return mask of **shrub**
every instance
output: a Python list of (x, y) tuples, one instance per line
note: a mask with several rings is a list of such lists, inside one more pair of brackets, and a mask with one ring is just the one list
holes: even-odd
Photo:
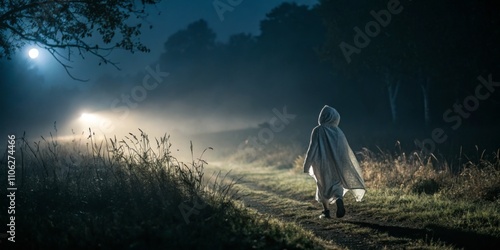
[(420, 179), (412, 185), (411, 190), (415, 193), (421, 194), (423, 193), (431, 195), (437, 193), (440, 189), (440, 185), (436, 180), (432, 179)]
[(458, 173), (452, 173), (446, 161), (440, 160), (432, 154), (425, 157), (420, 152), (413, 152), (408, 156), (403, 152), (399, 154), (392, 154), (381, 151), (377, 154), (365, 148), (358, 154), (362, 156), (360, 162), (363, 172), (363, 176), (368, 187), (373, 188), (399, 188), (405, 191), (410, 192), (430, 194), (434, 194), (438, 193), (449, 197), (453, 199), (462, 199), (476, 201), (496, 201), (500, 196), (500, 150), (489, 156), (481, 153), (477, 162), (468, 161), (463, 165)]
[(413, 152), (408, 155), (402, 151), (399, 155), (381, 151), (377, 154), (365, 148), (357, 154), (361, 156), (360, 164), (363, 171), (363, 176), (368, 187), (377, 188), (386, 187), (395, 188), (399, 188), (407, 190), (411, 190), (413, 185), (422, 180), (431, 179), (439, 182), (443, 178), (450, 174), (446, 164), (436, 168), (437, 158), (433, 155), (425, 157), (417, 152)]

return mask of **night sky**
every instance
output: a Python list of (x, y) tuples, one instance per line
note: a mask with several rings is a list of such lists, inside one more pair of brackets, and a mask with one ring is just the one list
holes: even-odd
[[(364, 146), (392, 145), (399, 139), (410, 151), (416, 146), (415, 139), (422, 141), (436, 133), (442, 130), (449, 137), (443, 145), (453, 146), (478, 144), (488, 148), (498, 148), (499, 102), (498, 86), (492, 86), (487, 98), (474, 99), (476, 88), (484, 81), (499, 82), (498, 9), (491, 4), (441, 3), (431, 7), (403, 0), (396, 6), (389, 6), (391, 0), (362, 5), (338, 0), (339, 7), (332, 7), (334, 1), (321, 1), (303, 0), (283, 5), (286, 1), (244, 1), (221, 18), (213, 7), (213, 1), (192, 1), (165, 1), (149, 9), (148, 23), (154, 28), (142, 30), (141, 41), (152, 50), (148, 53), (115, 50), (108, 57), (122, 69), (118, 70), (110, 65), (100, 65), (97, 59), (89, 55), (83, 59), (73, 55), (70, 72), (76, 77), (89, 80), (85, 82), (73, 80), (46, 51), (41, 50), (38, 58), (30, 59), (27, 53), (33, 44), (23, 45), (11, 59), (0, 59), (2, 93), (0, 134), (26, 132), (32, 139), (53, 132), (56, 121), (59, 136), (79, 134), (91, 127), (98, 133), (109, 135), (122, 135), (140, 128), (154, 135), (166, 133), (188, 135), (239, 130), (262, 127), (279, 112), (295, 115), (289, 129), (283, 133), (298, 134), (302, 144), (306, 144), (310, 129), (315, 126), (318, 112), (325, 103), (338, 109), (342, 117), (341, 125), (357, 150)], [(391, 14), (391, 20), (382, 20), (370, 31), (369, 23), (377, 20), (386, 8)], [(370, 41), (356, 40), (356, 27), (361, 27), (361, 32), (373, 32)], [(390, 103), (390, 94), (399, 78), (400, 86), (396, 102)], [(342, 42), (359, 50), (347, 56), (342, 49)], [(469, 106), (468, 114), (461, 114), (456, 105)], [(396, 105), (397, 119), (393, 120), (391, 104)], [(328, 25), (336, 18), (336, 26)], [(197, 140), (193, 135), (185, 138)], [(273, 11), (276, 15), (266, 16)]]
[[(198, 0), (194, 1), (163, 1), (155, 7), (149, 7), (150, 15), (147, 23), (153, 25), (153, 30), (145, 29), (140, 39), (151, 49), (151, 53), (134, 53), (115, 51), (110, 55), (111, 60), (118, 63), (120, 71), (109, 65), (98, 65), (98, 59), (88, 56), (83, 60), (77, 56), (73, 57), (72, 72), (77, 78), (88, 80), (88, 82), (81, 82), (71, 79), (60, 65), (45, 51), (40, 51), (40, 57), (31, 61), (28, 56), (28, 49), (32, 47), (28, 45), (19, 50), (17, 55), (11, 60), (2, 59), (1, 64), (2, 76), (1, 81), (3, 86), (8, 85), (16, 91), (2, 93), (2, 111), (3, 117), (9, 117), (2, 120), (0, 129), (3, 133), (16, 132), (21, 134), (25, 131), (35, 137), (53, 131), (53, 122), (57, 121), (60, 125), (71, 122), (70, 120), (80, 116), (82, 112), (91, 112), (108, 108), (115, 97), (120, 98), (121, 94), (112, 84), (105, 81), (111, 78), (121, 79), (133, 76), (140, 78), (146, 66), (155, 64), (164, 50), (163, 46), (169, 36), (191, 23), (201, 19), (206, 20), (209, 26), (216, 34), (216, 42), (227, 42), (229, 36), (239, 33), (245, 33), (256, 35), (260, 34), (259, 23), (271, 9), (286, 1), (244, 1), (232, 11), (223, 14), (222, 21), (213, 6), (213, 1)], [(302, 0), (294, 2), (311, 6), (318, 2), (311, 0)], [(90, 99), (99, 99), (100, 105), (95, 106), (86, 100)], [(184, 122), (179, 122), (173, 128), (178, 129), (185, 127)], [(66, 127), (59, 132), (64, 133), (72, 132)], [(240, 127), (256, 124), (234, 125)], [(162, 70), (168, 72), (167, 68), (160, 66)], [(103, 91), (110, 95), (103, 97)], [(5, 73), (12, 70), (13, 75)], [(200, 119), (210, 119), (208, 116)], [(131, 90), (128, 86), (123, 89)], [(70, 127), (76, 130), (81, 128)], [(86, 92), (91, 88), (91, 93)]]

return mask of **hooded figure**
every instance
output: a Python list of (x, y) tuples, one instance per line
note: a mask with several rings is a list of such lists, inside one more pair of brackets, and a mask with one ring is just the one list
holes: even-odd
[(338, 126), (340, 121), (340, 114), (334, 109), (326, 104), (321, 111), (318, 120), (319, 125), (314, 128), (312, 132), (310, 142), (304, 164), (304, 172), (309, 174), (315, 179), (317, 186), (316, 195), (315, 199), (323, 205), (324, 210), (320, 218), (330, 218), (330, 214), (328, 208), (328, 204), (337, 203), (337, 208), (336, 216), (339, 218), (344, 216), (345, 212), (342, 199), (346, 192), (351, 191), (357, 201), (361, 201), (365, 193), (365, 187), (358, 161), (350, 147), (344, 134)]

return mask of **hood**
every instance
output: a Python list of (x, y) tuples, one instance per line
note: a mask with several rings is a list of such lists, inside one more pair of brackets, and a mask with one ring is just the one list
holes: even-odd
[(340, 121), (340, 116), (338, 112), (333, 108), (327, 105), (325, 105), (322, 109), (319, 116), (318, 121), (319, 124), (321, 125), (325, 125), (329, 124), (334, 126), (338, 126)]

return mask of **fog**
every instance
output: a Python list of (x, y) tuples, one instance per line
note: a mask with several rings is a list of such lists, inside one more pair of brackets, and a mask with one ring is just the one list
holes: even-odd
[[(123, 68), (120, 72), (110, 65), (95, 66), (93, 59), (74, 61), (75, 74), (90, 81), (84, 82), (72, 80), (55, 60), (42, 51), (38, 60), (30, 60), (22, 50), (10, 60), (2, 59), (0, 65), (2, 96), (0, 134), (25, 134), (33, 141), (56, 131), (61, 139), (88, 135), (89, 128), (99, 136), (120, 137), (143, 130), (152, 137), (170, 134), (177, 149), (187, 151), (190, 140), (200, 149), (220, 145), (234, 147), (244, 142), (252, 132), (256, 137), (259, 131), (276, 118), (276, 111), (294, 116), (278, 134), (283, 137), (294, 137), (299, 145), (307, 144), (310, 131), (317, 123), (317, 115), (324, 104), (335, 107), (342, 116), (341, 125), (356, 150), (366, 147), (382, 146), (392, 150), (398, 140), (408, 150), (419, 149), (428, 137), (442, 153), (454, 152), (461, 146), (472, 148), (476, 145), (490, 149), (498, 148), (499, 98), (495, 83), (500, 79), (498, 56), (498, 26), (480, 11), (488, 11), (488, 5), (480, 5), (477, 13), (469, 13), (463, 19), (460, 12), (427, 13), (426, 31), (421, 29), (414, 16), (425, 8), (419, 4), (402, 1), (405, 10), (392, 18), (392, 22), (360, 52), (350, 55), (352, 62), (344, 60), (345, 54), (338, 46), (341, 40), (353, 44), (357, 25), (363, 28), (373, 17), (368, 13), (378, 5), (365, 5), (362, 11), (354, 6), (345, 6), (345, 13), (337, 13), (345, 23), (337, 27), (327, 25), (332, 15), (324, 13), (330, 6), (326, 3), (319, 7), (314, 0), (307, 5), (259, 2), (243, 4), (222, 22), (213, 9), (197, 8), (179, 22), (164, 22), (180, 15), (169, 10), (154, 16), (155, 31), (145, 33), (145, 39), (154, 45), (150, 53), (141, 56), (118, 51), (111, 56), (121, 61)], [(481, 82), (479, 76), (493, 83), (489, 96), (476, 105), (470, 97)], [(436, 128), (444, 130), (447, 138), (445, 143), (437, 143), (432, 138)], [(396, 98), (391, 102), (391, 82), (387, 79), (397, 79), (400, 83)], [(223, 133), (235, 135), (230, 145), (224, 144)], [(430, 29), (432, 22), (439, 22), (442, 26)], [(417, 44), (412, 48), (405, 47), (409, 40)], [(444, 11), (448, 6), (444, 3), (435, 7)], [(335, 29), (340, 29), (342, 35), (332, 36)], [(349, 17), (360, 10), (360, 18)], [(447, 36), (438, 36), (442, 30), (447, 30)], [(461, 112), (456, 105), (470, 108)], [(421, 82), (429, 76), (429, 86)], [(461, 27), (449, 20), (460, 20)], [(174, 8), (171, 4), (160, 8)]]

